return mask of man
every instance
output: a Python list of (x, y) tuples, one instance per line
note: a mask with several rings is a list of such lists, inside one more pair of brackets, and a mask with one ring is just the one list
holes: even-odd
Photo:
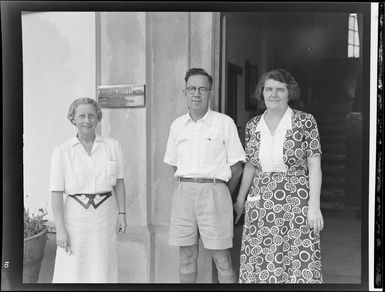
[(241, 176), (245, 157), (245, 153), (242, 147), (235, 124), (231, 118), (224, 114), (213, 111), (209, 108), (212, 85), (212, 77), (204, 70), (200, 68), (193, 68), (188, 70), (185, 77), (186, 87), (183, 91), (188, 103), (188, 113), (176, 119), (171, 125), (164, 162), (173, 166), (178, 181), (172, 199), (169, 239), (169, 244), (179, 246), (180, 256), (180, 283), (196, 283), (197, 273), (198, 241), (201, 236), (203, 246), (210, 251), (218, 271), (218, 282), (223, 283), (236, 283), (236, 274), (232, 266), (230, 251), (233, 235), (233, 210), (231, 193), (235, 188)]

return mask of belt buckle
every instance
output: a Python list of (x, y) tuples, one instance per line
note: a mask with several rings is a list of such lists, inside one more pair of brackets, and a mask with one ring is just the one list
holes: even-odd
[[(86, 209), (88, 209), (90, 205), (91, 205), (96, 209), (105, 201), (112, 195), (111, 192), (107, 192), (105, 193), (98, 193), (94, 195), (90, 194), (79, 194), (71, 195), (71, 197), (77, 201), (80, 205)], [(88, 202), (86, 203), (81, 200), (78, 196), (82, 198), (84, 200), (86, 197), (88, 200)], [(97, 203), (93, 200), (96, 198), (103, 198)]]

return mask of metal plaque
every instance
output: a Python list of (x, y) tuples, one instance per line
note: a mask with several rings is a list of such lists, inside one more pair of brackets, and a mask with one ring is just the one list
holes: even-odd
[(98, 86), (98, 101), (99, 105), (103, 108), (114, 108), (137, 107), (145, 107), (145, 85), (133, 84), (135, 85), (114, 85)]

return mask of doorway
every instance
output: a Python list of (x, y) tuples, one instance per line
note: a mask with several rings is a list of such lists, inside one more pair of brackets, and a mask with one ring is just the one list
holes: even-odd
[[(241, 141), (244, 146), (245, 128), (247, 121), (265, 110), (263, 102), (255, 99), (254, 94), (256, 83), (263, 73), (275, 68), (282, 68), (292, 73), (300, 86), (306, 112), (313, 114), (317, 121), (321, 138), (323, 179), (321, 194), (321, 208), (325, 222), (324, 240), (320, 243), (325, 245), (323, 252), (325, 283), (361, 283), (361, 257), (363, 242), (358, 239), (366, 238), (360, 227), (366, 216), (365, 209), (368, 199), (365, 191), (368, 180), (362, 167), (367, 159), (368, 115), (369, 101), (362, 97), (369, 96), (368, 80), (363, 78), (363, 73), (368, 72), (369, 54), (368, 54), (370, 27), (364, 20), (370, 16), (370, 8), (364, 9), (359, 5), (353, 10), (351, 5), (339, 6), (333, 11), (322, 6), (304, 6), (292, 4), (287, 11), (275, 10), (270, 6), (265, 13), (263, 7), (256, 12), (230, 12), (222, 13), (223, 35), (222, 59), (228, 76), (221, 76), (226, 89), (221, 101), (225, 103), (225, 113), (232, 117), (236, 123)], [(331, 245), (336, 244), (331, 234), (339, 234), (339, 230), (332, 229), (339, 223), (344, 226), (359, 226), (354, 230), (344, 228), (339, 236), (340, 244), (344, 245), (346, 240), (357, 239), (350, 249), (338, 251)], [(242, 233), (242, 224), (236, 224), (234, 231), (234, 246), (232, 250), (233, 264), (239, 271), (239, 256)], [(333, 267), (335, 259), (345, 257), (351, 259), (343, 263), (344, 273)], [(233, 197), (234, 201), (237, 193)]]

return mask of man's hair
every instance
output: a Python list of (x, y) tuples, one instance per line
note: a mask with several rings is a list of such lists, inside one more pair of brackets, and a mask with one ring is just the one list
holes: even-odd
[(212, 86), (213, 80), (212, 76), (205, 71), (204, 69), (200, 68), (191, 68), (186, 72), (185, 79), (186, 84), (189, 78), (190, 77), (196, 75), (202, 75), (207, 77), (210, 84), (210, 88)]

